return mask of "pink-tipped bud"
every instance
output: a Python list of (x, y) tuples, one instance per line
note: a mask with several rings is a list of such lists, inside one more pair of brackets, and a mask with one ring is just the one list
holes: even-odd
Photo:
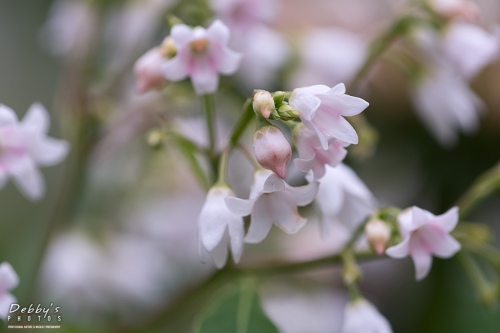
[(136, 86), (137, 92), (141, 94), (153, 89), (157, 89), (163, 87), (167, 82), (161, 71), (161, 67), (164, 62), (168, 60), (163, 54), (160, 47), (155, 47), (144, 54), (137, 60), (134, 66), (134, 72), (136, 79)]
[(467, 0), (431, 0), (430, 3), (431, 6), (436, 13), (441, 16), (448, 19), (460, 19), (465, 20), (471, 22), (475, 22), (478, 18), (480, 13), (480, 9), (473, 1)]
[(384, 222), (380, 220), (376, 219), (372, 219), (366, 224), (365, 229), (365, 233), (367, 237), (369, 243), (372, 248), (378, 255), (382, 255), (386, 248), (390, 238), (391, 234), (391, 230), (389, 226)]
[(292, 154), (291, 147), (290, 145), (279, 128), (275, 126), (270, 125), (262, 127), (254, 133), (253, 140), (254, 149), (257, 162), (264, 168), (272, 171), (282, 179), (286, 178), (287, 166)]
[(265, 118), (268, 119), (275, 108), (274, 100), (272, 96), (268, 91), (262, 90), (256, 90), (253, 96), (253, 108), (255, 112), (261, 115)]

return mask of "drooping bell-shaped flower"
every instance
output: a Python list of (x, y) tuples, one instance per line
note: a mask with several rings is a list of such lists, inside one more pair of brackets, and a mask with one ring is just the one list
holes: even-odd
[(358, 140), (358, 135), (354, 129), (344, 117), (357, 115), (367, 108), (369, 104), (362, 99), (345, 94), (346, 90), (344, 84), (339, 84), (331, 88), (324, 85), (318, 85), (307, 87), (294, 89), (289, 100), (290, 106), (297, 110), (304, 125), (316, 133), (324, 150), (328, 150), (328, 139), (331, 137), (349, 144), (357, 144)]
[[(319, 181), (321, 185), (316, 198), (316, 202), (321, 212), (323, 229), (324, 233), (329, 233), (332, 223), (341, 225), (349, 231), (353, 231), (373, 210), (377, 205), (376, 200), (368, 188), (352, 169), (341, 163), (335, 167), (326, 166), (326, 173)], [(311, 175), (307, 175), (308, 180), (312, 180)]]
[(295, 233), (306, 223), (306, 219), (299, 215), (297, 206), (305, 206), (312, 202), (318, 190), (318, 182), (314, 181), (305, 186), (297, 187), (292, 187), (287, 184), (275, 174), (267, 170), (258, 170), (254, 175), (254, 179), (250, 194), (250, 198), (247, 200), (238, 198), (228, 197), (226, 201), (228, 208), (234, 213), (239, 216), (244, 216), (251, 215), (251, 223), (247, 234), (245, 238), (245, 242), (250, 243), (259, 243), (265, 239), (271, 229), (272, 225), (275, 224), (289, 234)]
[(162, 66), (162, 70), (166, 79), (172, 81), (177, 81), (182, 80), (189, 76), (193, 85), (196, 94), (200, 95), (213, 93), (217, 90), (219, 81), (219, 74), (229, 75), (235, 73), (241, 61), (241, 55), (229, 49), (227, 45), (229, 41), (230, 33), (229, 28), (217, 19), (207, 29), (198, 26), (193, 29), (183, 24), (179, 24), (174, 26), (171, 31), (171, 37), (173, 38), (177, 52), (176, 56), (166, 62)]
[(60, 163), (65, 157), (69, 150), (69, 143), (63, 140), (54, 139), (47, 136), (50, 123), (50, 119), (48, 113), (41, 104), (36, 103), (31, 106), (21, 122), (18, 122), (17, 116), (13, 110), (4, 105), (0, 105), (0, 188), (4, 185), (8, 177), (12, 177), (20, 191), (28, 198), (34, 200), (40, 199), (44, 194), (45, 190), (45, 186), (43, 178), (36, 166), (51, 166)]
[(436, 216), (429, 212), (414, 206), (402, 212), (398, 217), (399, 228), (403, 239), (400, 243), (386, 250), (386, 254), (394, 258), (403, 258), (409, 255), (412, 257), (415, 267), (417, 280), (421, 280), (426, 277), (430, 270), (432, 265), (432, 256), (434, 255), (440, 258), (449, 258), (459, 251), (461, 247), (459, 243), (449, 234), (455, 227), (459, 220), (458, 211), (458, 207), (453, 207), (444, 214)]
[(243, 249), (244, 226), (242, 217), (233, 213), (226, 205), (225, 199), (235, 197), (231, 189), (225, 186), (214, 186), (208, 193), (205, 203), (198, 218), (199, 246), (200, 258), (203, 253), (203, 249), (209, 253), (216, 267), (221, 268), (225, 265), (228, 255), (228, 248), (230, 247), (232, 252), (233, 260), (237, 263), (241, 256)]
[(386, 318), (380, 314), (380, 312), (369, 302), (365, 299), (357, 299), (348, 303), (345, 310), (344, 319), (341, 331), (341, 333), (391, 333), (393, 332), (390, 324)]
[(16, 299), (9, 291), (15, 288), (19, 283), (19, 278), (18, 276), (10, 264), (4, 261), (0, 266), (0, 318), (5, 321), (9, 312), (10, 305), (16, 302)]
[(328, 149), (324, 150), (322, 147), (318, 137), (314, 132), (303, 125), (304, 124), (300, 124), (295, 127), (293, 132), (294, 136), (295, 145), (300, 156), (294, 160), (294, 164), (300, 171), (305, 172), (312, 170), (315, 179), (318, 179), (324, 176), (325, 172), (325, 164), (334, 167), (340, 163), (347, 155), (347, 150), (344, 148), (349, 145), (332, 137), (328, 138)]
[(253, 139), (253, 145), (257, 162), (265, 169), (271, 170), (281, 178), (286, 178), (287, 166), (292, 154), (291, 147), (281, 131), (278, 127), (270, 125), (266, 125), (257, 130), (254, 134)]

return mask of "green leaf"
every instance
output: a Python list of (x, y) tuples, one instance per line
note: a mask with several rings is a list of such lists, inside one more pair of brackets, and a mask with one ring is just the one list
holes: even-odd
[(243, 284), (240, 286), (231, 288), (204, 313), (195, 324), (195, 328), (194, 332), (200, 333), (279, 333), (279, 331), (266, 315), (262, 309), (258, 295), (253, 284)]

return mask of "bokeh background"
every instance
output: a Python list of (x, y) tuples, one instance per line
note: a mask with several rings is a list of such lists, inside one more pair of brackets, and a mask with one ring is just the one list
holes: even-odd
[[(0, 190), (0, 261), (9, 261), (20, 276), (21, 283), (13, 292), (21, 303), (35, 300), (61, 304), (63, 317), (61, 332), (107, 332), (116, 327), (133, 326), (212, 273), (210, 264), (201, 265), (196, 254), (196, 219), (204, 199), (204, 193), (189, 172), (176, 145), (155, 149), (147, 145), (145, 133), (158, 124), (158, 113), (171, 120), (174, 116), (190, 120), (174, 125), (192, 134), (199, 132), (196, 118), (200, 105), (190, 92), (189, 83), (168, 87), (167, 92), (139, 97), (133, 90), (132, 63), (148, 49), (159, 43), (168, 32), (163, 15), (135, 15), (142, 2), (111, 1), (102, 12), (92, 55), (86, 64), (55, 54), (50, 39), (43, 31), (53, 4), (50, 0), (0, 0), (0, 103), (11, 106), (21, 118), (33, 101), (42, 102), (52, 114), (51, 136), (69, 138), (72, 118), (64, 115), (84, 101), (92, 100), (85, 107), (102, 126), (87, 128), (86, 136), (94, 130), (101, 142), (93, 147), (76, 183), (70, 184), (79, 191), (70, 207), (62, 208), (64, 218), (52, 233), (40, 277), (36, 273), (38, 259), (56, 210), (67, 201), (64, 182), (73, 167), (74, 155), (61, 165), (43, 169), (48, 191), (44, 199), (35, 203), (24, 198), (11, 182)], [(383, 62), (376, 67), (363, 97), (371, 103), (365, 114), (381, 137), (374, 155), (361, 161), (348, 156), (346, 162), (353, 167), (382, 204), (403, 207), (416, 205), (439, 214), (449, 208), (481, 173), (494, 166), (500, 159), (500, 61), (496, 61), (473, 80), (472, 87), (488, 106), (478, 132), (461, 137), (457, 146), (445, 149), (435, 141), (416, 116), (409, 99), (407, 76), (396, 66)], [(500, 331), (500, 309), (481, 306), (471, 284), (457, 260), (435, 260), (430, 275), (422, 282), (414, 282), (411, 260), (381, 260), (364, 265), (363, 292), (391, 322), (395, 332), (476, 332), (495, 333)], [(292, 47), (298, 45), (302, 33), (316, 27), (346, 28), (368, 42), (394, 18), (404, 5), (404, 1), (344, 0), (278, 1), (279, 15), (270, 24)], [(260, 293), (268, 312), (292, 312), (305, 327), (314, 327), (319, 321), (337, 328), (346, 298), (339, 276), (339, 269), (324, 269), (312, 273), (279, 277), (265, 282)], [(293, 259), (311, 258), (337, 248), (334, 239), (321, 239), (316, 221), (293, 237), (275, 231), (262, 245), (246, 247), (247, 258), (280, 254)], [(239, 73), (238, 81), (224, 77), (218, 104), (221, 113), (220, 128), (227, 133), (238, 114), (242, 100), (252, 89)], [(484, 201), (468, 219), (488, 224), (495, 234), (500, 234), (500, 196), (496, 194)], [(500, 2), (493, 0), (476, 1), (482, 10), (481, 25), (490, 26), (500, 22)], [(242, 196), (250, 181), (250, 166), (243, 163), (230, 177)], [(187, 313), (170, 332), (186, 332), (193, 318)], [(183, 15), (194, 18), (202, 11), (201, 1), (189, 1), (191, 6)], [(286, 78), (270, 84), (270, 91), (291, 88)], [(143, 38), (131, 36), (136, 29), (148, 34)], [(72, 37), (85, 38), (85, 31), (80, 31)], [(86, 97), (78, 96), (83, 84)], [(295, 60), (287, 59), (287, 66), (293, 66)], [(165, 331), (160, 324), (156, 331)]]

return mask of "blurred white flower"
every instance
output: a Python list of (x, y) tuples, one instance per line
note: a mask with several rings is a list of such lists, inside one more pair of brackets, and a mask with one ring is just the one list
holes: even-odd
[(383, 317), (373, 305), (365, 299), (358, 299), (353, 301), (352, 301), (346, 306), (343, 324), (342, 326), (341, 333), (391, 333), (393, 332), (390, 324), (385, 317)]
[(471, 89), (468, 81), (476, 75), (486, 66), (498, 57), (500, 48), (500, 38), (494, 35), (489, 34), (481, 28), (471, 24), (460, 22), (451, 22), (442, 36), (431, 29), (419, 29), (416, 33), (416, 42), (427, 61), (427, 70), (423, 77), (419, 78), (412, 87), (412, 100), (418, 115), (436, 138), (444, 146), (451, 146), (456, 143), (460, 130), (466, 133), (473, 133), (479, 125), (478, 113), (485, 109), (483, 102)]
[(349, 143), (356, 144), (358, 141), (358, 136), (352, 125), (342, 117), (347, 116), (353, 116), (358, 114), (368, 107), (368, 103), (362, 99), (345, 94), (345, 87), (342, 83), (330, 88), (324, 85), (318, 85), (307, 87), (294, 89), (288, 103), (299, 112), (301, 120), (306, 127), (314, 131), (320, 140), (321, 146), (324, 150), (328, 150), (328, 139), (331, 137)]
[(458, 138), (458, 131), (462, 131), (466, 133), (472, 133), (479, 127), (479, 119), (478, 114), (485, 109), (484, 103), (472, 90), (467, 83), (450, 68), (444, 64), (436, 67), (412, 87), (412, 92), (411, 96), (418, 115), (440, 144), (446, 147), (451, 146), (457, 142)]
[(455, 227), (459, 220), (458, 211), (458, 207), (453, 207), (444, 214), (436, 216), (429, 212), (414, 206), (402, 212), (398, 217), (399, 228), (403, 239), (399, 244), (387, 249), (386, 254), (394, 258), (402, 258), (410, 255), (414, 262), (416, 273), (416, 279), (421, 280), (427, 276), (431, 268), (432, 262), (432, 255), (442, 258), (450, 258), (461, 248), (460, 244), (449, 234)]
[(206, 29), (202, 27), (196, 27), (192, 29), (186, 25), (182, 24), (176, 25), (171, 29), (171, 35), (175, 43), (177, 50), (177, 55), (163, 64), (162, 69), (164, 76), (171, 81), (178, 81), (190, 77), (196, 94), (200, 95), (213, 93), (218, 89), (219, 73), (226, 75), (232, 74), (238, 69), (241, 59), (241, 55), (231, 50), (226, 46), (229, 42), (230, 32), (228, 28), (222, 22), (217, 20)]
[[(319, 180), (320, 184), (316, 202), (321, 212), (323, 225), (323, 231), (328, 234), (331, 227), (330, 223), (341, 224), (351, 232), (374, 210), (377, 205), (376, 199), (367, 187), (351, 168), (341, 163), (335, 167), (327, 166), (325, 175)], [(307, 179), (312, 180), (311, 175), (308, 175)]]
[(291, 81), (291, 87), (315, 85), (319, 81), (331, 86), (344, 82), (349, 82), (353, 77), (362, 65), (367, 55), (367, 44), (357, 35), (346, 30), (330, 28), (332, 29), (319, 29), (309, 32), (302, 40), (299, 48), (300, 52), (300, 64), (298, 70), (293, 75)]
[(277, 8), (274, 0), (210, 0), (210, 4), (216, 15), (220, 19), (228, 25), (238, 38), (244, 38), (245, 36), (251, 29), (264, 23), (269, 23), (275, 16)]
[(275, 174), (268, 170), (259, 170), (255, 172), (253, 183), (250, 194), (250, 198), (246, 200), (238, 198), (228, 197), (226, 201), (228, 208), (237, 215), (242, 216), (251, 215), (251, 223), (247, 234), (245, 238), (245, 242), (250, 243), (258, 243), (264, 240), (270, 231), (273, 224), (275, 224), (286, 232), (291, 234), (296, 232), (306, 223), (306, 219), (299, 215), (297, 206), (305, 206), (312, 202), (318, 190), (318, 181), (313, 181), (306, 186), (296, 187), (292, 187), (287, 184)]
[(281, 333), (339, 333), (343, 310), (348, 298), (346, 294), (327, 287), (317, 285), (313, 288), (304, 288), (300, 286), (285, 285), (282, 280), (278, 283), (265, 284), (261, 293), (260, 293), (264, 310), (277, 327)]
[(253, 140), (253, 144), (255, 153), (255, 157), (258, 163), (264, 168), (272, 171), (281, 178), (285, 180), (286, 176), (288, 163), (290, 160), (292, 153), (290, 144), (285, 137), (280, 129), (274, 125), (272, 126), (263, 126), (254, 133)]
[(344, 148), (349, 145), (339, 140), (336, 140), (332, 137), (328, 138), (328, 149), (324, 150), (322, 147), (318, 137), (314, 132), (307, 128), (302, 124), (300, 124), (295, 127), (293, 132), (295, 144), (300, 158), (296, 158), (294, 161), (295, 166), (302, 172), (307, 172), (311, 169), (316, 180), (324, 176), (325, 172), (325, 164), (334, 167), (340, 163), (347, 156), (347, 150)]
[(275, 83), (278, 72), (287, 60), (289, 56), (290, 52), (288, 44), (280, 33), (262, 25), (253, 28), (245, 34), (242, 38), (237, 39), (233, 38), (233, 47), (244, 55), (237, 75), (240, 81), (247, 87), (253, 89), (257, 87), (259, 88), (270, 89)]
[(49, 13), (49, 16), (41, 31), (41, 41), (42, 45), (47, 46), (50, 52), (58, 56), (65, 56), (70, 59), (80, 60), (85, 58), (90, 50), (93, 38), (96, 32), (97, 24), (97, 12), (93, 5), (89, 1), (77, 0), (58, 0), (53, 3)]
[(134, 72), (136, 79), (136, 91), (141, 94), (153, 89), (160, 88), (168, 82), (162, 74), (161, 67), (164, 62), (168, 60), (163, 54), (160, 47), (155, 47), (148, 51), (137, 60), (134, 66)]
[(10, 264), (4, 261), (0, 266), (0, 319), (5, 321), (9, 312), (10, 306), (11, 304), (16, 302), (16, 299), (9, 291), (15, 288), (19, 283), (19, 278), (18, 276)]
[(50, 119), (48, 114), (44, 107), (40, 104), (34, 103), (29, 109), (21, 122), (18, 122), (17, 116), (13, 110), (4, 105), (0, 105), (0, 188), (4, 185), (8, 177), (12, 177), (18, 187), (23, 194), (30, 199), (37, 200), (41, 198), (45, 192), (45, 186), (43, 178), (36, 166), (51, 166), (60, 163), (65, 157), (69, 150), (69, 143), (63, 140), (54, 139), (47, 136), (50, 123)]
[(242, 217), (235, 214), (227, 207), (225, 199), (235, 197), (231, 189), (225, 186), (216, 186), (210, 189), (198, 219), (199, 243), (200, 258), (202, 257), (203, 249), (209, 252), (214, 263), (218, 268), (222, 268), (226, 263), (228, 255), (228, 248), (230, 245), (234, 261), (238, 263), (242, 253), (243, 249), (244, 225)]

